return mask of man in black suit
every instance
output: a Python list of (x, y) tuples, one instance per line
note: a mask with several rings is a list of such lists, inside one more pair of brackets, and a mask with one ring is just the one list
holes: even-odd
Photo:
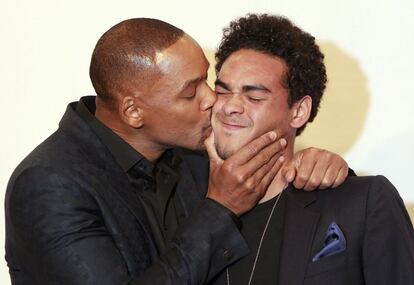
[[(5, 200), (6, 222), (6, 256), (13, 284), (202, 284), (235, 260), (247, 253), (247, 247), (237, 227), (237, 216), (251, 209), (263, 195), (281, 165), (285, 140), (276, 142), (276, 133), (270, 132), (254, 141), (223, 163), (217, 159), (212, 166), (209, 181), (206, 156), (182, 150), (171, 150), (176, 147), (197, 150), (203, 149), (203, 142), (210, 132), (210, 113), (216, 97), (206, 83), (208, 63), (201, 49), (195, 41), (178, 28), (155, 19), (130, 19), (115, 25), (100, 38), (93, 53), (90, 68), (90, 76), (98, 97), (85, 97), (69, 105), (59, 125), (59, 129), (41, 144), (17, 167), (9, 182)], [(346, 174), (342, 160), (334, 155), (328, 155), (329, 161), (314, 169), (313, 165), (320, 153), (308, 153), (309, 164), (303, 171), (309, 180), (324, 181), (326, 185), (339, 184)], [(292, 180), (294, 171), (286, 173)], [(307, 165), (304, 157), (302, 164)]]
[[(393, 185), (384, 177), (348, 177), (338, 190), (309, 192), (299, 191), (285, 182), (282, 174), (278, 173), (258, 205), (241, 218), (241, 230), (251, 250), (249, 255), (227, 268), (212, 284), (277, 284), (281, 285), (318, 284), (385, 284), (414, 284), (414, 234), (413, 227), (402, 200)], [(217, 62), (216, 71), (218, 75), (215, 85), (217, 100), (213, 108), (212, 122), (214, 141), (210, 140), (208, 150), (213, 157), (216, 151), (222, 159), (226, 159), (251, 140), (270, 130), (274, 130), (288, 141), (284, 155), (288, 160), (293, 154), (295, 137), (301, 133), (308, 122), (314, 121), (326, 83), (326, 74), (323, 56), (311, 35), (301, 30), (285, 18), (271, 15), (256, 15), (252, 14), (234, 21), (224, 31), (224, 35), (216, 55)]]

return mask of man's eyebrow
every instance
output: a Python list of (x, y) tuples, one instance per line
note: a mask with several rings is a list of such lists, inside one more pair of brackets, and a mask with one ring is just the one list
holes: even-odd
[(244, 85), (242, 88), (242, 92), (259, 91), (264, 91), (266, 93), (271, 93), (271, 92), (268, 88), (261, 84), (255, 84), (253, 85)]
[(217, 86), (221, 87), (227, 90), (230, 90), (227, 84), (220, 80), (221, 79), (216, 79), (214, 83), (216, 87)]
[[(243, 86), (241, 91), (242, 93), (246, 92), (255, 91), (262, 91), (266, 93), (271, 93), (271, 92), (268, 88), (261, 84), (253, 84), (251, 85), (245, 85)], [(215, 86), (218, 86), (230, 91), (231, 91), (228, 85), (219, 79), (216, 79), (215, 84)]]

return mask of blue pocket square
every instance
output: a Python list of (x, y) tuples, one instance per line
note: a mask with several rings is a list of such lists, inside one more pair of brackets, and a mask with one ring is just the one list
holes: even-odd
[(343, 251), (346, 249), (346, 241), (344, 236), (338, 225), (334, 222), (332, 222), (328, 228), (327, 234), (325, 239), (324, 246), (312, 259), (313, 262), (319, 261), (321, 259), (325, 257), (333, 255)]

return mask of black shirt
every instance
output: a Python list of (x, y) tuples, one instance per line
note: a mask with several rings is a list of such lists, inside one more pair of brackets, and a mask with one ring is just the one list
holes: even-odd
[[(283, 226), (285, 203), (284, 195), (282, 195), (279, 200), (276, 206), (263, 239), (262, 244), (252, 279), (251, 284), (256, 285), (274, 285), (278, 284), (278, 279), (280, 255), (282, 243)], [(258, 205), (249, 212), (242, 216), (240, 219), (242, 225), (241, 232), (249, 247), (250, 251), (249, 255), (237, 261), (229, 267), (229, 277), (231, 285), (247, 285), (251, 274), (259, 243), (273, 206), (277, 197)], [(227, 277), (226, 270), (225, 270), (209, 284), (212, 285), (227, 285)]]
[(166, 243), (172, 239), (179, 224), (179, 217), (182, 216), (182, 210), (179, 204), (175, 200), (175, 189), (179, 176), (176, 170), (180, 161), (179, 157), (175, 156), (171, 150), (164, 153), (155, 165), (149, 161), (124, 140), (98, 120), (94, 115), (95, 109), (95, 97), (90, 97), (84, 97), (79, 101), (76, 111), (80, 116), (90, 127), (108, 149), (127, 176), (133, 187), (136, 191), (137, 203), (142, 203), (156, 243), (160, 253), (164, 252)]

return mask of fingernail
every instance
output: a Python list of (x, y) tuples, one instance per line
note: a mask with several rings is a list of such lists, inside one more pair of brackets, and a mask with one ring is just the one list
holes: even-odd
[(276, 140), (277, 136), (276, 132), (272, 131), (271, 133), (270, 131), (270, 137), (272, 140)]
[(287, 144), (287, 142), (283, 137), (280, 141), (281, 146), (285, 147)]

